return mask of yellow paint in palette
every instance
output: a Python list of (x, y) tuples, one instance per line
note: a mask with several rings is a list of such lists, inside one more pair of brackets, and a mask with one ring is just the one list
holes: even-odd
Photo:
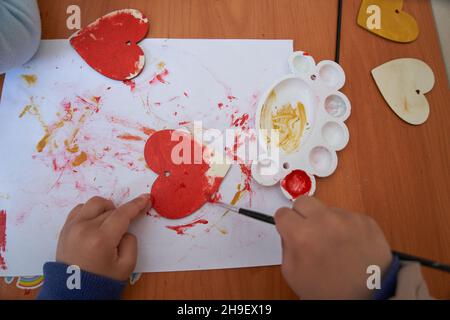
[[(267, 130), (277, 130), (279, 134), (278, 146), (286, 153), (291, 153), (299, 149), (301, 140), (307, 123), (307, 119), (304, 105), (300, 102), (296, 102), (294, 106), (290, 103), (288, 103), (280, 107), (276, 107), (277, 97), (276, 92), (272, 91), (263, 106), (260, 121), (260, 128)], [(271, 142), (269, 137), (267, 134), (266, 139), (268, 144)]]
[(279, 111), (272, 115), (273, 129), (278, 130), (280, 135), (279, 142), (279, 146), (287, 153), (292, 153), (300, 147), (300, 141), (303, 134), (306, 123), (306, 116), (305, 109), (303, 104), (299, 102), (293, 108), (291, 104), (287, 104), (281, 107)]

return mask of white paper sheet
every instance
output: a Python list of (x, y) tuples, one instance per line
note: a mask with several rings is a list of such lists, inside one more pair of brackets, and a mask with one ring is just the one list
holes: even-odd
[[(246, 113), (250, 115), (249, 125), (253, 126), (258, 97), (277, 78), (288, 73), (287, 59), (293, 50), (292, 41), (228, 40), (176, 40), (153, 39), (140, 42), (148, 58), (144, 71), (136, 80), (135, 91), (123, 83), (107, 79), (94, 71), (77, 55), (66, 40), (43, 41), (40, 50), (31, 63), (7, 73), (0, 108), (0, 209), (7, 212), (6, 235), (6, 252), (1, 253), (7, 265), (6, 270), (0, 270), (0, 276), (33, 275), (42, 274), (42, 264), (54, 259), (59, 230), (71, 208), (95, 195), (112, 198), (117, 205), (149, 190), (156, 176), (145, 165), (143, 154), (144, 141), (121, 140), (117, 136), (132, 135), (145, 137), (142, 127), (156, 129), (177, 128), (185, 121), (202, 120), (205, 127), (224, 129), (231, 127), (232, 118)], [(174, 222), (153, 215), (140, 218), (133, 223), (131, 230), (139, 238), (139, 253), (136, 272), (149, 272), (242, 267), (279, 264), (281, 260), (280, 240), (273, 226), (231, 213), (223, 216), (224, 210), (209, 204), (191, 216)], [(289, 204), (278, 187), (268, 188), (261, 187), (252, 182), (252, 195), (247, 193), (238, 205), (272, 213), (278, 208)], [(224, 201), (230, 201), (243, 179), (239, 166), (233, 166), (220, 189)], [(197, 225), (181, 235), (165, 227), (189, 223), (200, 218), (208, 220), (208, 225)], [(37, 144), (45, 135), (45, 126), (52, 133), (41, 153), (37, 151)], [(162, 61), (170, 73), (161, 79), (149, 84), (163, 66)], [(89, 159), (79, 166), (73, 166), (74, 158), (84, 151)], [(21, 75), (37, 75), (36, 83), (27, 83)], [(68, 151), (64, 146), (65, 139), (72, 147), (76, 141), (79, 150)], [(71, 116), (64, 111), (70, 103), (71, 108), (81, 108)], [(19, 117), (27, 105), (35, 106), (28, 109)]]

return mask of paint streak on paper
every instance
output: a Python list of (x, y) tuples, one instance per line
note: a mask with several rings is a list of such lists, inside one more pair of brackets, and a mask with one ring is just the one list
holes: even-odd
[(25, 74), (21, 75), (21, 77), (26, 83), (29, 87), (34, 86), (36, 84), (37, 80), (37, 76), (33, 74)]
[(173, 226), (166, 226), (166, 228), (174, 231), (179, 235), (185, 235), (187, 230), (192, 228), (199, 224), (204, 224), (204, 225), (208, 224), (208, 221), (203, 219), (198, 219), (200, 220), (196, 220), (191, 223), (183, 225)]

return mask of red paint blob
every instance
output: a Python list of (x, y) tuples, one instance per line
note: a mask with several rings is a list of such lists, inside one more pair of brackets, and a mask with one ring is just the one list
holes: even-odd
[(2, 210), (0, 210), (0, 269), (6, 270), (8, 268), (7, 267), (4, 256), (2, 255), (5, 253), (6, 249), (6, 211)]
[(234, 114), (233, 116), (232, 114), (232, 125), (236, 127), (242, 127), (246, 124), (249, 119), (249, 115), (246, 113), (241, 116), (242, 117), (235, 118)]
[(149, 27), (148, 20), (144, 18), (140, 19), (134, 16), (130, 10), (120, 10), (102, 17), (85, 28), (76, 33), (70, 40), (71, 45), (86, 62), (94, 69), (107, 77), (117, 80), (127, 80), (132, 78), (139, 74), (143, 68), (142, 58), (144, 54), (143, 50), (136, 44), (145, 38)]
[(311, 178), (309, 176), (305, 171), (301, 170), (294, 170), (289, 174), (281, 181), (281, 185), (283, 189), (287, 191), (292, 197), (294, 199), (306, 194), (311, 190), (312, 184)]
[(136, 84), (135, 81), (131, 80), (124, 80), (123, 83), (129, 87), (131, 92), (134, 92), (136, 88)]
[(210, 199), (211, 204), (212, 203), (216, 203), (222, 200), (222, 196), (219, 192), (215, 192), (217, 193), (214, 193)]
[(150, 85), (154, 85), (159, 83), (163, 84), (167, 84), (167, 81), (164, 79), (169, 75), (169, 71), (166, 69), (165, 69), (161, 72), (156, 74), (149, 82)]
[(187, 229), (189, 229), (193, 227), (198, 224), (208, 224), (208, 221), (203, 219), (199, 219), (191, 223), (183, 225), (175, 226), (167, 226), (165, 227), (171, 230), (176, 231), (176, 233), (180, 235), (184, 235)]
[[(206, 174), (210, 167), (202, 158), (205, 148), (194, 141), (188, 133), (172, 130), (163, 130), (155, 133), (148, 139), (144, 151), (145, 159), (150, 169), (159, 175), (152, 187), (151, 194), (154, 200), (153, 205), (154, 209), (162, 216), (171, 219), (178, 219), (183, 218), (193, 213), (202, 207), (206, 202), (210, 201), (211, 196), (218, 190), (223, 179), (222, 177), (208, 177)], [(188, 150), (190, 154), (183, 154), (184, 150)], [(172, 160), (172, 154), (174, 154), (174, 160)], [(176, 163), (179, 159), (181, 163)]]

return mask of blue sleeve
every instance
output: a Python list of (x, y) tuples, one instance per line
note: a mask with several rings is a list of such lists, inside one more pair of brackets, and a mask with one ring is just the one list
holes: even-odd
[(397, 278), (398, 272), (400, 268), (400, 261), (398, 257), (394, 254), (391, 264), (389, 268), (385, 274), (381, 282), (381, 289), (374, 290), (373, 299), (376, 300), (385, 300), (390, 298), (395, 295), (396, 288), (397, 284)]
[(68, 265), (62, 263), (52, 262), (47, 262), (44, 266), (44, 283), (37, 297), (40, 300), (115, 300), (120, 299), (122, 293), (125, 287), (126, 283), (125, 281), (118, 281), (80, 270), (80, 276), (79, 289), (69, 289), (67, 283), (68, 280), (72, 273), (67, 273)]
[(12, 68), (19, 66), (27, 62), (35, 53), (39, 46), (41, 35), (41, 23), (38, 6), (36, 0), (0, 0), (0, 74), (1, 74)]

